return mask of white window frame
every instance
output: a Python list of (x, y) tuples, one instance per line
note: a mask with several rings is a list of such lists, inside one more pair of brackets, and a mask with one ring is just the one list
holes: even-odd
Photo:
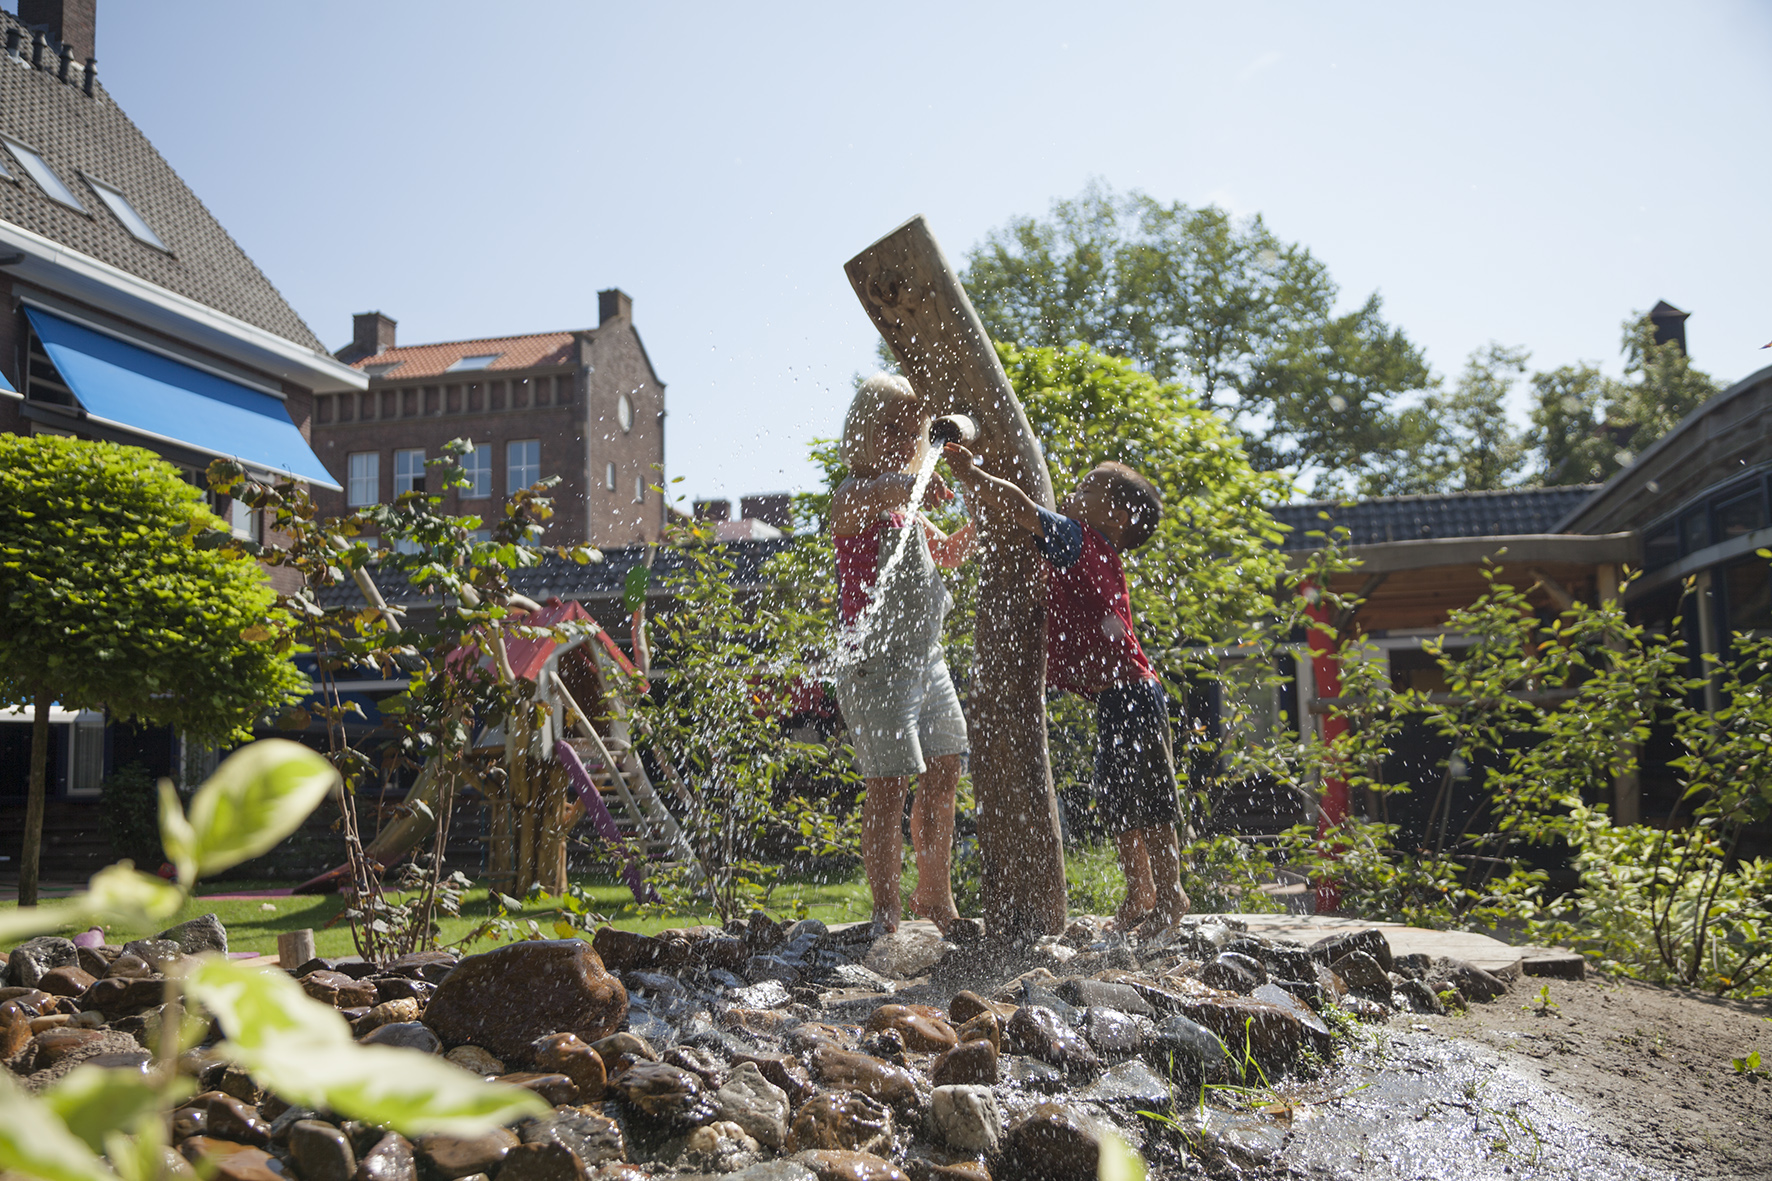
[[(515, 494), (540, 480), (540, 439), (508, 440), (506, 449), (507, 496)], [(528, 448), (534, 448), (533, 453), (529, 452)]]
[(89, 212), (75, 193), (38, 151), (8, 137), (0, 137), (23, 170), (42, 191), (53, 200), (82, 213)]
[(351, 452), (347, 457), (347, 505), (354, 508), (371, 506), (379, 503), (379, 451)]
[(618, 396), (617, 413), (618, 423), (625, 434), (631, 432), (634, 422), (634, 409), (633, 404), (628, 394), (624, 393)]
[(633, 503), (638, 504), (644, 504), (646, 487), (645, 480), (645, 475), (635, 475), (635, 487)]
[(447, 367), (445, 372), (464, 372), (485, 370), (502, 357), (503, 353), (473, 354), (461, 357)]
[(170, 254), (169, 248), (139, 211), (121, 190), (82, 172), (82, 177), (118, 221), (138, 240)]
[(612, 492), (616, 490), (617, 486), (617, 466), (612, 460), (606, 464), (605, 489)]
[(482, 443), (474, 446), (472, 450), (463, 456), (463, 473), (470, 483), (460, 491), (460, 499), (487, 499), (491, 497), (492, 471), (491, 445)]
[(423, 490), (426, 472), (426, 453), (424, 448), (407, 448), (394, 450), (393, 495), (397, 497), (406, 492)]

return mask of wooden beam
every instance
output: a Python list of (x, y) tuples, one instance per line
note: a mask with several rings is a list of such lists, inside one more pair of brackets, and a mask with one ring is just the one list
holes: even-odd
[[(1067, 919), (1063, 855), (1047, 745), (1044, 693), (1045, 604), (1042, 562), (1029, 534), (996, 515), (980, 513), (980, 596), (976, 637), (977, 669), (970, 704), (972, 771), (978, 805), (985, 924), (993, 938), (1018, 939), (1062, 931)], [(936, 415), (958, 412), (972, 416), (981, 433), (975, 449), (992, 473), (1016, 483), (1039, 505), (1054, 508), (1050, 479), (1039, 445), (966, 293), (920, 215), (858, 254), (844, 268), (857, 295), (911, 383)]]

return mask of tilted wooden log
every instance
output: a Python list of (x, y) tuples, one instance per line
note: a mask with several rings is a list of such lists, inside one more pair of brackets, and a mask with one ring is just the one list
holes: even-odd
[[(979, 513), (981, 577), (971, 715), (972, 777), (979, 810), (985, 921), (991, 936), (1012, 939), (1062, 931), (1066, 917), (1063, 853), (1048, 755), (1044, 698), (1045, 596), (1041, 559), (1030, 537), (1004, 521)], [(1037, 503), (1053, 508), (1050, 479), (1039, 445), (966, 293), (921, 216), (915, 217), (850, 260), (845, 269), (862, 304), (899, 361), (908, 380), (937, 415), (958, 412), (971, 416), (981, 432), (975, 449), (992, 473), (1016, 482)]]

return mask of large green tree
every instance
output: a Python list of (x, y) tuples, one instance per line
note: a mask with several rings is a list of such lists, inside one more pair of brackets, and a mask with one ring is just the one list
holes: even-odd
[(1450, 391), (1436, 385), (1415, 404), (1396, 413), (1391, 441), (1372, 458), (1360, 476), (1359, 491), (1365, 496), (1376, 496), (1490, 490), (1512, 486), (1527, 460), (1528, 440), (1508, 422), (1507, 397), (1526, 367), (1529, 354), (1523, 349), (1491, 343), (1473, 352)]
[(1093, 185), (1076, 199), (1056, 201), (1048, 219), (1016, 218), (969, 253), (964, 282), (992, 339), (1027, 347), (1067, 347), (1079, 343), (1129, 361), (1161, 382), (1186, 382), (1195, 392), (1172, 391), (1231, 416), (1256, 466), (1301, 472), (1323, 492), (1352, 490), (1371, 458), (1389, 448), (1396, 432), (1393, 403), (1401, 395), (1428, 388), (1433, 377), (1419, 350), (1402, 331), (1385, 323), (1376, 293), (1351, 311), (1336, 312), (1339, 290), (1324, 265), (1303, 246), (1276, 237), (1259, 216), (1240, 221), (1218, 207), (1195, 208)]
[(224, 549), (225, 527), (176, 469), (144, 449), (59, 436), (0, 435), (0, 703), (34, 710), (26, 825), (20, 869), (20, 905), (36, 902), (51, 707), (104, 709), (113, 720), (134, 719), (177, 727), (187, 740), (216, 745), (249, 739), (252, 722), (265, 710), (297, 699), (306, 682), (276, 637), (272, 590), (256, 562)]

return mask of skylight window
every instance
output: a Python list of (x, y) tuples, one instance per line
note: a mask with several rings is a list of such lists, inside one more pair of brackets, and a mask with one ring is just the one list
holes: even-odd
[(372, 377), (378, 377), (383, 376), (402, 365), (405, 361), (382, 362), (366, 365), (362, 367), (363, 372)]
[(27, 173), (47, 195), (59, 202), (81, 212), (85, 212), (85, 208), (77, 196), (60, 178), (38, 153), (12, 140), (6, 140), (6, 146)]
[(485, 369), (502, 355), (496, 353), (465, 356), (448, 366), (446, 372), (452, 372)]
[(86, 180), (117, 219), (137, 239), (162, 250), (168, 249), (152, 228), (119, 190), (87, 176)]

